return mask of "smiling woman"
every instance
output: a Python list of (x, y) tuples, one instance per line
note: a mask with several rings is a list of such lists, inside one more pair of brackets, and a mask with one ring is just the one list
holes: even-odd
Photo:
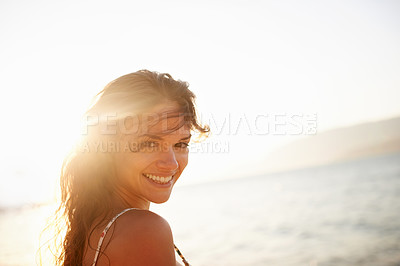
[(58, 225), (64, 224), (65, 230), (57, 255), (57, 265), (144, 265), (176, 265), (175, 249), (185, 265), (189, 265), (174, 244), (171, 230), (167, 221), (149, 210), (150, 203), (162, 203), (168, 200), (174, 186), (188, 163), (188, 147), (192, 131), (206, 136), (210, 128), (198, 124), (194, 102), (195, 96), (188, 88), (188, 83), (173, 79), (170, 75), (143, 70), (121, 77), (111, 82), (98, 95), (86, 114), (88, 119), (87, 130), (77, 148), (64, 161), (61, 176), (61, 185), (62, 199), (54, 223)]

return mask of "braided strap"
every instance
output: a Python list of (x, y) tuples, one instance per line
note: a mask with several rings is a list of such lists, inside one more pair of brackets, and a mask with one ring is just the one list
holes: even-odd
[(175, 244), (174, 246), (175, 250), (180, 257), (181, 257), (182, 261), (183, 262), (185, 266), (190, 266), (189, 264), (184, 257), (180, 251), (176, 246)]

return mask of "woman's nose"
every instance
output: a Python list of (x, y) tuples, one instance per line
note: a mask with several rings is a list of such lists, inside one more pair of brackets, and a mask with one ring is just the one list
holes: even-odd
[(159, 156), (160, 156), (158, 161), (157, 162), (157, 166), (161, 169), (171, 171), (178, 169), (179, 164), (176, 158), (175, 152), (173, 148), (167, 148), (161, 152)]

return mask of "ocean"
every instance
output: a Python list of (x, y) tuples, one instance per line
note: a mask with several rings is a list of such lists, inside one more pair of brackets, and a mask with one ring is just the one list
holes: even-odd
[[(175, 243), (192, 265), (227, 265), (326, 266), (389, 266), (400, 265), (400, 154), (398, 153), (288, 172), (221, 181), (189, 186), (176, 187), (170, 200), (165, 204), (152, 206), (151, 209), (168, 220), (173, 231)], [(40, 231), (44, 224), (44, 218), (51, 208), (47, 206), (4, 210), (0, 212), (0, 265), (36, 265), (35, 256)]]

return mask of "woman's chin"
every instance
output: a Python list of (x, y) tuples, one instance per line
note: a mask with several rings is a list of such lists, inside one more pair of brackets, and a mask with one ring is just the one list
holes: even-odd
[(165, 191), (152, 191), (152, 193), (148, 194), (148, 200), (153, 203), (159, 204), (167, 202), (169, 199), (172, 191), (171, 190)]
[(170, 196), (170, 195), (166, 196), (158, 197), (153, 197), (151, 200), (151, 202), (157, 204), (161, 204), (167, 202)]

